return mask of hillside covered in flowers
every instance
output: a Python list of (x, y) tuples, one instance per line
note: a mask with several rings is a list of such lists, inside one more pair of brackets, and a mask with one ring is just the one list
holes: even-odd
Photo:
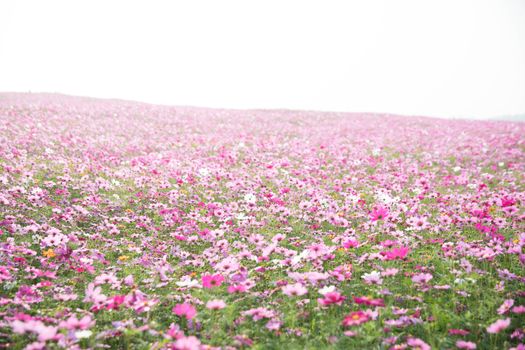
[(243, 349), (525, 349), (525, 181), (525, 123), (453, 120), (388, 115), (269, 110), (231, 110), (160, 106), (116, 100), (103, 100), (47, 94), (4, 93), (0, 95), (0, 348), (21, 349)]

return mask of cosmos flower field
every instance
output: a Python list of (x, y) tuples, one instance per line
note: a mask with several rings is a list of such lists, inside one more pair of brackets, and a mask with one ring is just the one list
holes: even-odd
[(102, 100), (47, 94), (22, 94), (0, 93), (0, 347), (12, 349), (377, 349), (525, 349), (525, 186), (525, 123), (465, 121), (386, 115), (263, 110), (229, 110), (159, 106), (115, 100)]

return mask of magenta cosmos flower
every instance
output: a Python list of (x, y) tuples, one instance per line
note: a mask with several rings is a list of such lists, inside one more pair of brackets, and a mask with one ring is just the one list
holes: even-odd
[(332, 304), (334, 304), (341, 305), (342, 303), (346, 298), (347, 297), (343, 296), (338, 292), (329, 292), (324, 295), (324, 298), (318, 298), (318, 303), (323, 306), (328, 306)]
[(344, 327), (359, 325), (366, 322), (370, 320), (370, 318), (367, 314), (362, 311), (355, 311), (357, 312), (352, 312), (346, 316), (345, 317), (342, 322)]
[(364, 304), (368, 306), (385, 307), (384, 300), (379, 298), (378, 299), (374, 299), (366, 296), (359, 297), (355, 297), (354, 295), (353, 299), (356, 304)]
[(370, 215), (371, 220), (374, 221), (383, 220), (388, 217), (389, 213), (388, 209), (387, 209), (383, 207), (378, 207), (371, 212)]
[(216, 287), (221, 285), (224, 280), (224, 278), (221, 274), (210, 275), (206, 274), (208, 275), (203, 275), (202, 278), (203, 287), (207, 288), (211, 288)]
[(400, 247), (396, 248), (393, 248), (393, 249), (389, 251), (384, 251), (380, 253), (385, 256), (386, 260), (394, 260), (398, 259), (401, 260), (405, 258), (409, 252), (411, 250), (407, 247)]
[(357, 240), (351, 239), (349, 240), (348, 240), (343, 243), (343, 247), (348, 249), (349, 248), (355, 248), (359, 246), (359, 242)]

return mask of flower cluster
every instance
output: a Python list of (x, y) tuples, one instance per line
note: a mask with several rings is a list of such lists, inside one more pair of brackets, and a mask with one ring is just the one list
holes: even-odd
[(525, 348), (524, 316), (525, 312), (525, 185), (525, 123), (446, 120), (388, 115), (255, 110), (249, 111), (157, 106), (123, 101), (99, 100), (51, 94), (0, 94), (0, 346), (31, 349), (129, 348), (180, 349), (291, 348), (407, 349), (454, 348)]

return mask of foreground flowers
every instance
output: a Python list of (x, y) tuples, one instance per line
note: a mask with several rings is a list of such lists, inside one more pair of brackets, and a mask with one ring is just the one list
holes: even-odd
[(119, 101), (105, 101), (49, 95), (0, 94), (0, 347), (36, 349), (120, 348), (185, 349), (241, 348), (458, 349), (524, 349), (525, 279), (525, 223), (523, 174), (525, 170), (525, 124), (291, 111), (237, 111), (166, 107)]

